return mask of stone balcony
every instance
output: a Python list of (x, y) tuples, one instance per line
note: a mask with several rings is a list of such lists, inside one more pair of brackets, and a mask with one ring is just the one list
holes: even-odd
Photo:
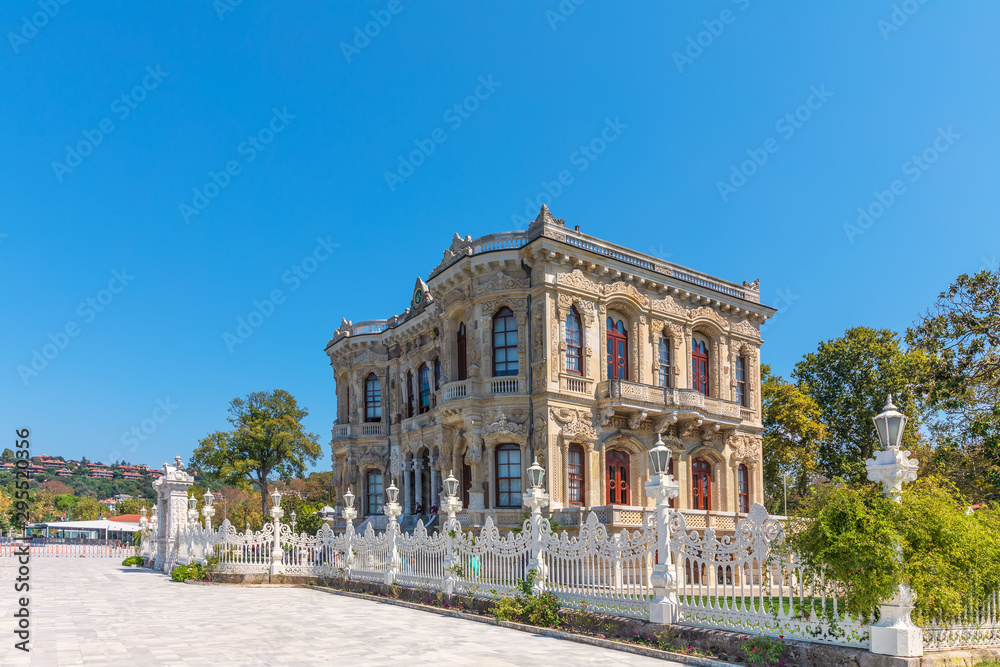
[(495, 396), (516, 395), (526, 395), (527, 381), (519, 376), (480, 379), (476, 377), (445, 384), (440, 390), (438, 407), (462, 401), (471, 398), (490, 398)]
[(669, 422), (687, 422), (697, 419), (725, 427), (734, 428), (745, 422), (757, 423), (753, 410), (743, 407), (739, 403), (707, 396), (693, 389), (677, 388), (666, 388), (618, 379), (602, 381), (598, 386), (598, 402), (600, 407), (612, 409), (616, 414), (638, 418), (644, 413), (649, 417), (667, 417)]
[(386, 432), (385, 422), (367, 422), (356, 424), (334, 424), (332, 431), (332, 439), (338, 439), (368, 437), (378, 437), (385, 436)]

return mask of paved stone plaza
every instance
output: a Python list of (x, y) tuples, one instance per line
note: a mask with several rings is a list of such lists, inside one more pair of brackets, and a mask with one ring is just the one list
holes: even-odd
[(101, 558), (35, 558), (30, 565), (31, 654), (14, 649), (15, 558), (0, 558), (0, 612), (3, 643), (0, 653), (1, 665), (247, 665), (550, 665), (555, 664), (596, 665), (674, 666), (678, 664), (389, 605), (303, 589), (174, 584), (167, 576), (142, 569), (121, 567), (120, 560)]

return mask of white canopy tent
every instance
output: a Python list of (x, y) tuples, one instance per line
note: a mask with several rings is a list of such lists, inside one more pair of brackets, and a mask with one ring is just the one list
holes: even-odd
[(123, 522), (100, 519), (101, 520), (81, 521), (47, 522), (34, 524), (30, 527), (31, 533), (38, 536), (40, 529), (45, 537), (58, 537), (92, 539), (131, 539), (133, 533), (138, 531), (140, 527), (138, 523)]

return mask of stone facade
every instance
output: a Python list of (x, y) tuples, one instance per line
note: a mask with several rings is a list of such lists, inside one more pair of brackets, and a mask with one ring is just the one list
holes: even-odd
[[(350, 487), (358, 497), (360, 516), (376, 514), (384, 501), (374, 495), (394, 480), (406, 515), (439, 504), (442, 481), (452, 470), (463, 486), (463, 524), (478, 523), (489, 513), (502, 525), (520, 521), (520, 492), (527, 488), (526, 469), (535, 457), (545, 469), (550, 506), (566, 525), (584, 520), (581, 510), (595, 509), (606, 523), (634, 525), (653, 502), (644, 492), (648, 464), (646, 454), (660, 432), (674, 454), (674, 474), (682, 488), (675, 507), (701, 510), (706, 488), (710, 512), (732, 513), (762, 500), (759, 325), (776, 311), (759, 303), (758, 283), (730, 283), (570, 230), (544, 207), (527, 231), (495, 234), (475, 240), (457, 235), (426, 282), (417, 278), (409, 309), (389, 319), (353, 324), (345, 319), (325, 348), (334, 372), (338, 410), (332, 438), (334, 480), (340, 496)], [(707, 389), (694, 389), (692, 343), (704, 344)], [(509, 347), (498, 354), (517, 366), (494, 359), (494, 338), (500, 336)], [(519, 468), (521, 481), (497, 477)], [(610, 364), (607, 353), (612, 347), (622, 354)], [(497, 333), (516, 326), (516, 337)], [(662, 348), (666, 347), (669, 363), (661, 366)], [(743, 498), (738, 492), (740, 474), (745, 479)], [(508, 308), (512, 319), (496, 320)]]

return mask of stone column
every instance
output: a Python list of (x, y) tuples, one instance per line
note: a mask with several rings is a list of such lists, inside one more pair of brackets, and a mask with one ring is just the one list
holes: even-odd
[(430, 489), (428, 501), (428, 505), (426, 509), (429, 513), (429, 506), (439, 504), (438, 480), (439, 476), (438, 471), (436, 466), (437, 462), (437, 458), (432, 456), (429, 460), (430, 470)]
[(423, 458), (421, 457), (420, 459), (414, 458), (413, 464), (414, 470), (414, 512), (418, 503), (424, 507), (424, 511), (426, 511), (426, 507), (422, 499), (423, 463)]
[(164, 475), (152, 484), (158, 495), (157, 506), (158, 525), (154, 568), (169, 573), (176, 559), (178, 537), (187, 522), (187, 490), (194, 482), (193, 477), (182, 470), (183, 464), (181, 457), (177, 455), (174, 466), (163, 463)]

